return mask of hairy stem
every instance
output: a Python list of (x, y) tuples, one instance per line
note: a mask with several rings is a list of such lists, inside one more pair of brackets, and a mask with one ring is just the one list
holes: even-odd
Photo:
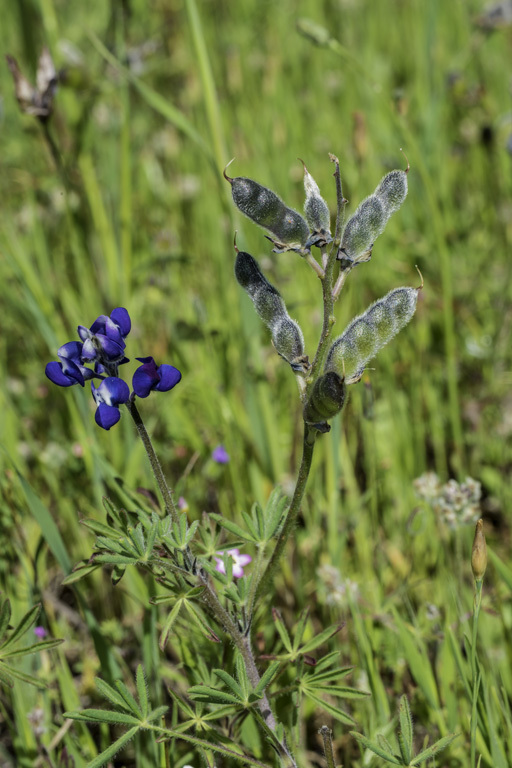
[(268, 590), (287, 541), (296, 523), (311, 467), (315, 441), (316, 431), (305, 424), (303, 451), (301, 463), (294, 492), (284, 525), (278, 537), (274, 551), (258, 585), (255, 602)]
[(154, 449), (150, 438), (134, 401), (129, 400), (126, 404), (137, 430), (139, 436), (142, 441), (163, 500), (165, 508), (167, 514), (171, 515), (173, 521), (177, 523), (179, 518), (178, 513), (173, 497), (172, 492), (167, 483), (158, 458)]

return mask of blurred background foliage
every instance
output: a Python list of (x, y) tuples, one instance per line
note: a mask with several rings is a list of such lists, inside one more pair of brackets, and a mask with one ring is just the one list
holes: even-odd
[[(341, 618), (348, 624), (332, 642), (345, 662), (355, 664), (354, 680), (372, 691), (373, 697), (353, 709), (359, 728), (369, 734), (389, 720), (399, 694), (408, 693), (421, 736), (468, 730), (469, 705), (460, 680), (473, 593), (469, 560), (473, 527), (447, 523), (416, 495), (413, 480), (429, 470), (442, 482), (470, 476), (482, 484), (481, 512), (496, 563), (486, 578), (480, 627), (485, 674), (479, 747), (486, 767), (511, 765), (511, 572), (503, 562), (509, 558), (512, 449), (511, 289), (512, 194), (511, 25), (495, 25), (479, 0), (323, 0), (239, 0), (88, 0), (18, 0), (3, 5), (0, 44), (33, 83), (41, 47), (48, 45), (61, 77), (48, 127), (19, 111), (8, 66), (0, 63), (0, 293), (1, 512), (0, 581), (18, 619), (33, 602), (43, 601), (45, 627), (67, 641), (60, 653), (31, 662), (43, 679), (54, 681), (50, 695), (22, 689), (1, 697), (2, 765), (31, 765), (59, 728), (59, 712), (90, 699), (92, 674), (107, 675), (102, 647), (122, 670), (143, 661), (155, 681), (179, 679), (173, 649), (160, 663), (154, 641), (161, 616), (146, 604), (155, 587), (132, 573), (114, 590), (107, 575), (93, 577), (80, 592), (59, 586), (67, 567), (90, 554), (92, 541), (79, 524), (81, 516), (102, 519), (101, 496), (131, 507), (150, 502), (135, 489), (154, 489), (150, 472), (128, 416), (108, 434), (95, 427), (89, 388), (63, 391), (46, 381), (44, 367), (62, 343), (76, 337), (76, 328), (121, 305), (129, 309), (133, 323), (128, 356), (150, 355), (181, 368), (183, 381), (170, 395), (155, 395), (141, 405), (168, 477), (189, 506), (191, 520), (213, 510), (235, 519), (256, 500), (264, 502), (275, 483), (291, 491), (300, 445), (300, 410), (295, 383), (233, 277), (233, 238), (258, 259), (302, 326), (311, 355), (321, 327), (321, 289), (312, 269), (293, 252), (275, 257), (261, 232), (236, 212), (221, 170), (232, 157), (231, 173), (258, 179), (299, 210), (303, 203), (301, 156), (335, 213), (335, 193), (329, 151), (340, 157), (344, 192), (351, 212), (388, 170), (410, 163), (409, 198), (375, 245), (372, 261), (353, 271), (337, 309), (337, 330), (394, 286), (418, 284), (417, 264), (426, 280), (416, 317), (353, 388), (342, 419), (319, 441), (300, 526), (255, 633), (262, 653), (275, 642), (267, 606), (273, 602), (292, 625), (300, 609), (310, 605), (312, 631)], [(318, 728), (327, 718), (306, 709), (304, 765), (319, 760)], [(354, 766), (379, 764), (361, 755), (344, 728), (334, 726), (340, 762)], [(80, 766), (96, 749), (77, 724), (61, 740)], [(467, 766), (466, 736), (452, 746), (442, 765)], [(210, 459), (213, 448), (224, 443), (232, 461), (221, 467)], [(26, 716), (40, 707), (45, 728), (38, 736)], [(194, 759), (179, 749), (175, 760)]]

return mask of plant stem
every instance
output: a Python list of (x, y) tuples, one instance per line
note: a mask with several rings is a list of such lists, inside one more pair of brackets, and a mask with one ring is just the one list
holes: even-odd
[(332, 742), (332, 731), (325, 725), (321, 727), (319, 732), (323, 740), (324, 752), (327, 768), (336, 768)]
[(476, 739), (477, 717), (477, 704), (479, 689), (481, 681), (481, 675), (477, 668), (477, 642), (478, 622), (481, 603), (483, 579), (475, 579), (475, 589), (472, 634), (471, 657), (472, 683), (472, 705), (470, 731), (471, 759), (470, 764), (471, 768), (476, 768)]
[(279, 536), (270, 560), (260, 580), (256, 593), (255, 602), (268, 590), (278, 564), (280, 558), (283, 553), (288, 538), (296, 522), (299, 512), (306, 485), (311, 467), (315, 441), (316, 431), (305, 424), (303, 451), (301, 463), (298, 474), (297, 481), (292, 499), (285, 522)]
[(139, 436), (142, 441), (163, 500), (165, 508), (167, 514), (171, 516), (176, 524), (180, 518), (173, 498), (172, 492), (167, 483), (158, 458), (154, 449), (150, 438), (134, 401), (129, 400), (126, 405), (135, 424)]

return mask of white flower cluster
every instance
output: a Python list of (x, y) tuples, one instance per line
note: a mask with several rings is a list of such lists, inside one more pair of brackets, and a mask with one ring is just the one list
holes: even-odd
[(453, 479), (442, 485), (437, 474), (430, 472), (421, 476), (414, 481), (414, 485), (417, 495), (422, 499), (428, 502), (441, 521), (453, 529), (463, 525), (474, 525), (480, 516), (481, 483), (468, 476), (462, 484)]

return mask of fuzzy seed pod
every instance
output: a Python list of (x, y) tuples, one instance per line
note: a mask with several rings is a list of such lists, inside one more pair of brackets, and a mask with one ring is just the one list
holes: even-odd
[(286, 360), (296, 371), (304, 371), (309, 361), (304, 356), (304, 341), (300, 326), (288, 316), (284, 301), (274, 286), (265, 278), (256, 261), (250, 254), (242, 251), (237, 251), (235, 266), (235, 275), (238, 282), (246, 291), (252, 300), (258, 314), (265, 324), (271, 330), (272, 340), (278, 354)]
[(301, 329), (298, 324), (287, 315), (282, 318), (272, 328), (272, 340), (276, 350), (280, 356), (290, 363), (295, 370), (302, 370), (302, 360), (304, 356), (304, 341)]
[(345, 402), (346, 388), (343, 377), (339, 376), (336, 372), (331, 371), (324, 374), (318, 378), (314, 385), (309, 398), (304, 408), (304, 420), (308, 423), (314, 425), (319, 425), (334, 417), (338, 413), (342, 410)]
[(383, 177), (374, 194), (380, 198), (389, 216), (400, 208), (406, 198), (408, 189), (407, 174), (408, 171), (394, 170)]
[(307, 223), (299, 213), (287, 207), (281, 199), (271, 190), (248, 178), (243, 177), (229, 178), (224, 169), (224, 176), (231, 185), (233, 201), (241, 212), (272, 235), (271, 239), (277, 252), (292, 250), (303, 251), (310, 234)]
[(304, 186), (306, 197), (304, 207), (304, 212), (307, 223), (311, 231), (311, 234), (308, 240), (308, 246), (317, 245), (321, 247), (332, 241), (330, 230), (330, 212), (327, 204), (321, 195), (317, 184), (303, 162), (304, 170)]
[(384, 176), (373, 194), (364, 200), (353, 215), (347, 222), (338, 254), (338, 259), (351, 261), (367, 261), (371, 256), (371, 251), (376, 238), (382, 233), (391, 215), (400, 208), (406, 197), (408, 189), (407, 176), (409, 169), (409, 164), (406, 170), (394, 170)]
[(350, 261), (354, 261), (359, 258), (370, 252), (374, 242), (378, 236), (383, 230), (387, 222), (388, 214), (380, 198), (375, 195), (371, 195), (362, 202), (354, 214), (348, 221), (344, 230), (338, 258), (348, 259)]
[(366, 312), (354, 319), (345, 330), (334, 342), (329, 351), (325, 366), (325, 371), (334, 371), (345, 378), (346, 383), (350, 384), (359, 380), (367, 364), (385, 344), (389, 342), (411, 319), (415, 311), (419, 289), (403, 287), (392, 291), (369, 307)]

